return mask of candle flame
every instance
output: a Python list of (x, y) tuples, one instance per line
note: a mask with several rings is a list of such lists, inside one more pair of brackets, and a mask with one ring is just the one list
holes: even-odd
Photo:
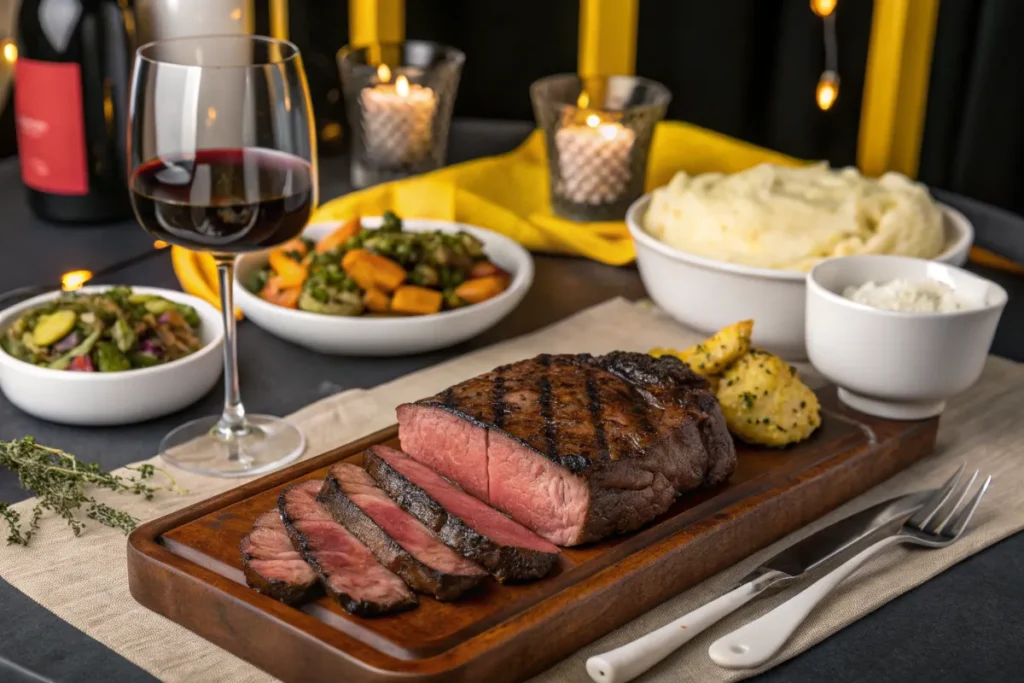
[(837, 0), (810, 0), (810, 6), (813, 13), (822, 18), (827, 17), (833, 13), (836, 7)]
[(381, 83), (386, 83), (390, 81), (391, 77), (391, 72), (389, 68), (386, 64), (381, 64), (377, 70), (377, 74), (378, 78)]
[(407, 97), (409, 93), (409, 88), (410, 88), (408, 80), (404, 75), (399, 75), (396, 80), (395, 86), (397, 94), (402, 97)]
[(595, 114), (589, 114), (586, 119), (586, 123), (589, 127), (593, 128), (597, 128), (600, 124), (601, 120), (599, 116)]
[(839, 80), (838, 75), (833, 72), (827, 71), (822, 74), (818, 83), (816, 91), (816, 98), (817, 104), (822, 111), (827, 111), (832, 107), (838, 96), (839, 88)]
[(86, 270), (76, 270), (64, 274), (61, 278), (63, 291), (73, 291), (80, 288), (93, 277), (93, 272)]
[(577, 107), (581, 109), (585, 109), (589, 107), (589, 97), (588, 92), (584, 91), (580, 93), (577, 102)]

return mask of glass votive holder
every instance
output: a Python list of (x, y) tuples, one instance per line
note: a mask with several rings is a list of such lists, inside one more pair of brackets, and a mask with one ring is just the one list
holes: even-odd
[(465, 55), (457, 49), (434, 42), (413, 40), (395, 43), (380, 43), (357, 47), (345, 46), (337, 56), (352, 139), (352, 184), (359, 188), (436, 169), (445, 164), (451, 116)]
[(550, 173), (551, 208), (559, 216), (577, 221), (599, 221), (622, 220), (630, 204), (643, 194), (649, 150), (655, 124), (664, 117), (671, 95), (665, 86), (649, 79), (629, 76), (582, 78), (574, 74), (559, 74), (540, 79), (531, 85), (531, 97), (537, 122), (545, 132)]

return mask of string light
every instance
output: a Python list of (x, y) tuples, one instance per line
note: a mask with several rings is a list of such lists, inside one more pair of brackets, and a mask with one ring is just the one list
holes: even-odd
[(816, 99), (818, 107), (825, 112), (830, 109), (838, 96), (839, 90), (839, 75), (833, 71), (825, 71), (821, 76), (818, 83), (816, 91)]
[(2, 52), (3, 58), (7, 63), (12, 64), (16, 62), (18, 55), (18, 50), (16, 44), (10, 39), (2, 40)]
[(810, 6), (812, 11), (818, 16), (822, 18), (829, 17), (834, 11), (838, 0), (810, 0)]
[(64, 274), (61, 278), (63, 291), (73, 291), (79, 289), (93, 277), (93, 272), (86, 270), (76, 270)]
[(836, 19), (835, 12), (837, 0), (811, 0), (810, 5), (812, 12), (823, 19), (823, 31), (825, 54), (825, 68), (819, 78), (816, 90), (816, 101), (819, 108), (824, 111), (831, 109), (839, 94), (839, 83), (836, 29)]

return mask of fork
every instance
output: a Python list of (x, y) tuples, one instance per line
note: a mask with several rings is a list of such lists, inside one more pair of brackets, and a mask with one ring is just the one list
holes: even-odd
[(979, 475), (976, 470), (964, 487), (959, 484), (965, 468), (962, 464), (955, 474), (911, 517), (893, 534), (868, 547), (796, 595), (766, 614), (714, 642), (709, 649), (709, 655), (715, 663), (726, 668), (754, 668), (766, 662), (777, 653), (813, 609), (840, 583), (852, 574), (868, 560), (890, 546), (907, 543), (932, 548), (944, 548), (959, 539), (993, 479), (989, 475), (968, 501), (968, 495)]

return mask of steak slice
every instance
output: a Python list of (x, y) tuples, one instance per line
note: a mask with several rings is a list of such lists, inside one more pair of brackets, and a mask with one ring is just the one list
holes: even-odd
[(292, 541), (315, 572), (328, 593), (348, 612), (362, 616), (374, 616), (411, 609), (418, 604), (417, 598), (400, 578), (380, 564), (364, 545), (331, 517), (315, 500), (322, 484), (318, 481), (308, 481), (286, 489), (279, 498), (279, 507), (282, 519)]
[(367, 472), (356, 465), (341, 463), (331, 468), (317, 500), (339, 522), (368, 547), (380, 563), (403, 578), (410, 587), (444, 601), (453, 600), (480, 583), (488, 575), (482, 568), (451, 550), (422, 524), (402, 509), (381, 490)]
[(607, 355), (543, 355), (508, 365), (453, 386), (438, 395), (398, 407), (399, 435), (404, 452), (555, 544), (571, 546), (634, 530), (668, 509), (678, 493), (727, 481), (736, 467), (735, 449), (718, 404), (705, 380), (676, 358), (615, 351)]
[(548, 574), (558, 561), (558, 548), (494, 509), (463, 491), (433, 471), (399, 451), (383, 446), (373, 446), (367, 450), (364, 460), (366, 469), (382, 489), (399, 505), (418, 519), (450, 547), (469, 559), (481, 564), (500, 582), (538, 579)]
[(262, 514), (255, 522), (251, 531), (241, 542), (242, 563), (247, 584), (259, 592), (287, 604), (296, 604), (307, 600), (317, 591), (317, 574), (293, 546), (281, 519), (279, 510), (275, 509)]

